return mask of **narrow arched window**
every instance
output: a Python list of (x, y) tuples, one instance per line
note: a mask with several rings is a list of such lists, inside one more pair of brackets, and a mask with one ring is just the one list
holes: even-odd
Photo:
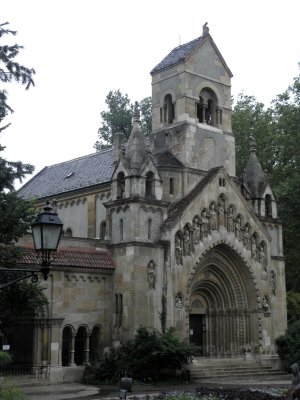
[(64, 326), (62, 337), (62, 356), (61, 354), (62, 360), (62, 366), (67, 366), (71, 364), (71, 352), (72, 336), (72, 332), (71, 327), (67, 326), (65, 328)]
[(199, 123), (203, 123), (208, 125), (215, 126), (220, 124), (220, 116), (217, 117), (217, 111), (219, 114), (218, 102), (216, 94), (209, 88), (202, 89), (199, 97), (199, 101), (197, 104), (197, 116)]
[(154, 176), (153, 172), (149, 171), (146, 175), (146, 180), (145, 185), (146, 185), (145, 189), (145, 193), (146, 197), (155, 197), (155, 193), (154, 186), (155, 183)]
[(100, 225), (100, 239), (105, 239), (106, 237), (106, 221), (102, 221)]
[(164, 99), (164, 121), (167, 123), (172, 123), (174, 119), (175, 115), (175, 108), (174, 104), (172, 100), (172, 96), (169, 94), (167, 94)]
[(72, 237), (73, 236), (71, 228), (67, 228), (65, 233), (65, 237), (66, 236)]
[(172, 195), (174, 194), (174, 178), (171, 177), (169, 183), (170, 181), (170, 192), (169, 190), (171, 196)]
[(75, 337), (75, 351), (74, 360), (76, 365), (81, 365), (87, 360), (85, 360), (86, 340), (87, 335), (86, 332), (86, 328), (82, 326), (79, 328)]
[(94, 362), (99, 358), (100, 352), (100, 341), (101, 331), (99, 326), (95, 326), (92, 331), (90, 338), (90, 360), (91, 362), (95, 361)]
[(125, 176), (123, 172), (119, 172), (117, 176), (117, 198), (122, 198), (124, 197), (125, 189)]
[(152, 220), (150, 217), (148, 220), (148, 239), (150, 240), (152, 237), (151, 230), (152, 232)]
[(120, 241), (123, 241), (124, 236), (123, 227), (123, 219), (120, 219)]
[(265, 197), (265, 216), (268, 217), (272, 217), (272, 199), (270, 194), (267, 194)]

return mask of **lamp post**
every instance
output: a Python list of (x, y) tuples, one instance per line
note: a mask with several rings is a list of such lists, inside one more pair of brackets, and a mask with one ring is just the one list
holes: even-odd
[(38, 273), (42, 274), (44, 279), (47, 280), (50, 270), (50, 265), (54, 255), (56, 253), (60, 238), (63, 225), (57, 213), (53, 212), (48, 200), (43, 212), (38, 214), (31, 225), (34, 244), (38, 259), (41, 258), (41, 265), (40, 269), (33, 269), (7, 268), (0, 268), (0, 290), (22, 280), (30, 278), (32, 282), (38, 282)]

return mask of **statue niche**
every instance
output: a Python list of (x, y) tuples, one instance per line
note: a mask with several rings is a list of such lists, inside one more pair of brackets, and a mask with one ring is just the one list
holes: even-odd
[(175, 236), (175, 257), (176, 263), (177, 265), (181, 265), (183, 264), (183, 260), (182, 239), (182, 233), (179, 231), (178, 231)]
[(193, 219), (193, 242), (194, 244), (198, 244), (200, 241), (200, 218), (197, 216), (196, 215)]
[(150, 289), (155, 289), (156, 276), (155, 275), (155, 266), (156, 266), (153, 260), (150, 260), (147, 266), (147, 279), (148, 285)]
[(215, 205), (213, 202), (210, 206), (209, 216), (210, 230), (213, 231), (218, 229), (218, 222), (217, 213), (215, 209)]
[(209, 222), (206, 209), (204, 209), (201, 214), (200, 225), (200, 239), (202, 240), (208, 236), (208, 224)]

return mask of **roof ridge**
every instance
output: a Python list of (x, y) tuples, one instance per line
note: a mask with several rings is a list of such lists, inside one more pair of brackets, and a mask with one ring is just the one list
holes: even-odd
[(71, 162), (83, 159), (90, 157), (95, 156), (102, 154), (103, 154), (106, 152), (113, 151), (113, 149), (111, 147), (110, 149), (106, 149), (101, 151), (96, 151), (98, 152), (88, 154), (83, 156), (78, 157), (65, 161), (60, 162), (55, 164), (53, 164), (49, 166), (45, 166), (44, 169), (46, 168), (50, 168), (65, 164), (67, 164)]

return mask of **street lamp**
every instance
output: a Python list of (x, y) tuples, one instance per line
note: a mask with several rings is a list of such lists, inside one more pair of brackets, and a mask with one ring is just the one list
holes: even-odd
[(58, 215), (59, 214), (53, 212), (49, 202), (46, 202), (46, 206), (44, 208), (44, 212), (39, 213), (31, 225), (34, 244), (37, 255), (41, 257), (41, 267), (40, 271), (43, 275), (44, 279), (47, 280), (50, 269), (50, 264), (54, 253), (56, 252), (59, 242), (63, 225), (63, 224)]
[(31, 226), (34, 244), (38, 259), (41, 258), (41, 265), (40, 269), (31, 270), (27, 269), (11, 268), (0, 268), (0, 290), (22, 280), (30, 278), (32, 282), (38, 282), (38, 273), (42, 274), (45, 280), (47, 280), (50, 270), (50, 265), (58, 246), (62, 230), (63, 224), (57, 213), (53, 212), (48, 200), (43, 212), (39, 213), (34, 220)]

